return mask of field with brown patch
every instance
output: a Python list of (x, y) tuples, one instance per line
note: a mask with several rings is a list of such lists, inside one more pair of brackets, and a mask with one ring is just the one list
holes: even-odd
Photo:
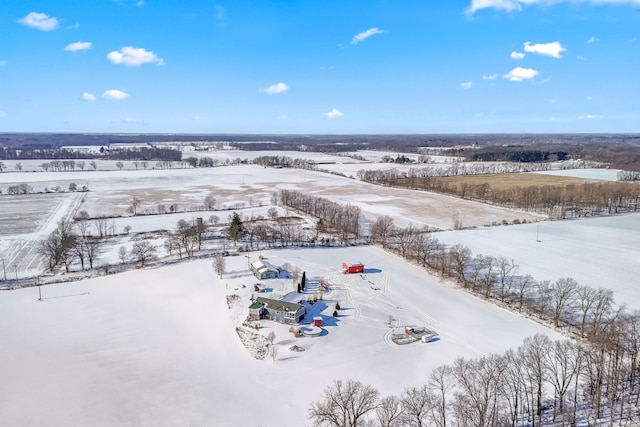
[(451, 177), (437, 178), (450, 185), (459, 187), (463, 185), (480, 185), (485, 183), (489, 184), (491, 188), (498, 190), (508, 190), (516, 188), (535, 186), (539, 187), (550, 186), (563, 188), (572, 185), (579, 185), (587, 183), (598, 182), (595, 180), (580, 178), (532, 173), (513, 173), (511, 174), (497, 174), (467, 175)]

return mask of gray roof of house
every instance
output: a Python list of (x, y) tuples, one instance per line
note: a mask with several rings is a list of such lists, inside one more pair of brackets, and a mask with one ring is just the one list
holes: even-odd
[(257, 301), (266, 305), (268, 309), (272, 309), (278, 311), (291, 311), (296, 312), (301, 306), (300, 304), (283, 301), (260, 297), (258, 296)]

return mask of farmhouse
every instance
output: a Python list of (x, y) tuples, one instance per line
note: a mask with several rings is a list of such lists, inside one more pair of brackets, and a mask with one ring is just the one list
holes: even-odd
[(249, 315), (252, 320), (268, 319), (287, 324), (298, 323), (304, 316), (306, 312), (305, 306), (301, 304), (267, 298), (259, 297), (249, 306)]
[(343, 274), (360, 273), (364, 273), (364, 265), (360, 262), (356, 263), (343, 263), (342, 266), (342, 270)]
[(251, 269), (255, 277), (261, 280), (266, 279), (273, 278), (277, 278), (279, 275), (279, 270), (266, 260), (259, 260), (251, 263)]

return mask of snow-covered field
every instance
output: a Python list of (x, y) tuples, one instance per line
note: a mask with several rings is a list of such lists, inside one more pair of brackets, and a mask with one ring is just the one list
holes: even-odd
[[(470, 358), (515, 347), (526, 337), (541, 331), (559, 339), (555, 332), (475, 297), (377, 247), (262, 250), (261, 254), (280, 267), (286, 263), (305, 271), (310, 279), (326, 279), (331, 285), (323, 300), (313, 305), (311, 315), (323, 315), (326, 332), (319, 338), (294, 338), (286, 326), (262, 320), (261, 335), (275, 332), (276, 356), (256, 361), (242, 345), (234, 329), (246, 317), (254, 282), (244, 256), (227, 257), (226, 273), (219, 279), (206, 259), (53, 285), (39, 288), (29, 288), (0, 292), (0, 313), (6, 324), (0, 331), (0, 418), (5, 426), (131, 425), (308, 426), (307, 407), (331, 380), (353, 378), (377, 387), (383, 394), (399, 394), (405, 387), (423, 384), (430, 370), (462, 356)], [(89, 193), (62, 193), (21, 196), (0, 195), (0, 255), (9, 274), (39, 274), (43, 267), (35, 252), (37, 242), (51, 232), (57, 221), (85, 210), (91, 215), (125, 215), (112, 221), (118, 233), (128, 225), (135, 232), (174, 228), (177, 220), (217, 215), (224, 221), (234, 210), (246, 218), (266, 214), (275, 190), (293, 189), (360, 207), (367, 219), (390, 214), (398, 225), (420, 224), (451, 231), (456, 215), (466, 228), (518, 220), (537, 221), (539, 216), (435, 194), (379, 187), (340, 176), (309, 171), (265, 168), (250, 165), (209, 168), (138, 169), (128, 162), (121, 171), (112, 163), (101, 163), (97, 171), (51, 172), (17, 172), (11, 167), (0, 175), (0, 188), (26, 182), (37, 190), (75, 183), (89, 187)], [(476, 253), (514, 258), (521, 272), (540, 280), (573, 277), (584, 285), (614, 289), (616, 302), (640, 310), (640, 293), (635, 285), (640, 274), (640, 214), (440, 232), (434, 236), (447, 244), (462, 243)], [(439, 334), (435, 341), (398, 346), (389, 341), (395, 326), (428, 326)], [(126, 210), (133, 195), (141, 199), (140, 211), (156, 212), (158, 204), (177, 204), (177, 214), (127, 216)], [(273, 290), (263, 295), (283, 294), (295, 288), (290, 278), (261, 282)], [(363, 261), (367, 268), (365, 275), (341, 275), (340, 264), (346, 261)], [(206, 195), (214, 193), (218, 210), (199, 210)], [(103, 262), (118, 262), (116, 245), (105, 250)], [(241, 303), (227, 307), (226, 296), (239, 295)], [(345, 170), (359, 165), (345, 163), (331, 166)], [(340, 303), (339, 318), (332, 315), (336, 301)], [(294, 344), (306, 349), (303, 353), (288, 350)], [(122, 234), (117, 245), (125, 244), (129, 236)]]
[[(285, 326), (263, 321), (262, 335), (274, 329), (277, 357), (253, 360), (233, 330), (246, 314), (254, 278), (249, 274), (245, 257), (230, 257), (222, 281), (214, 274), (209, 261), (197, 261), (148, 270), (140, 270), (67, 284), (42, 286), (42, 302), (36, 287), (0, 293), (0, 310), (7, 324), (0, 331), (3, 362), (0, 366), (0, 412), (3, 426), (42, 425), (137, 426), (141, 425), (292, 426), (308, 425), (307, 407), (334, 378), (355, 378), (379, 388), (383, 393), (400, 393), (404, 387), (423, 383), (429, 370), (459, 357), (473, 357), (518, 346), (523, 338), (542, 331), (559, 338), (544, 327), (475, 298), (374, 247), (262, 251), (275, 266), (287, 262), (305, 270), (309, 278), (326, 277), (331, 284), (329, 292), (316, 305), (325, 320), (326, 335), (316, 338), (294, 338)], [(388, 342), (392, 329), (387, 324), (390, 314), (400, 328), (405, 325), (430, 326), (439, 334), (438, 340), (425, 344), (421, 342), (400, 346)], [(356, 258), (366, 263), (367, 272), (364, 276), (339, 274), (340, 262)], [(241, 310), (228, 309), (225, 300), (227, 293), (242, 296)], [(290, 279), (276, 279), (273, 291), (294, 289)], [(335, 320), (331, 315), (336, 301), (341, 305), (340, 316)], [(306, 348), (302, 353), (288, 350), (293, 344)]]
[(527, 224), (471, 230), (442, 232), (435, 235), (440, 241), (449, 245), (460, 243), (470, 248), (474, 254), (501, 256), (515, 260), (522, 274), (530, 274), (537, 280), (548, 280), (553, 281), (565, 277), (572, 277), (582, 284), (594, 288), (605, 288), (614, 290), (614, 299), (619, 305), (626, 304), (630, 310), (640, 310), (640, 291), (638, 284), (640, 270), (640, 213), (617, 216), (601, 217), (573, 220), (544, 222), (537, 224)]
[[(15, 263), (21, 277), (38, 274), (45, 266), (38, 261), (35, 249), (38, 240), (50, 233), (59, 219), (73, 216), (84, 209), (91, 217), (106, 216), (121, 216), (113, 220), (117, 233), (121, 233), (128, 224), (135, 233), (161, 229), (172, 230), (179, 219), (192, 219), (199, 216), (205, 220), (214, 214), (224, 222), (234, 210), (246, 218), (259, 215), (265, 216), (273, 194), (282, 189), (295, 190), (360, 207), (364, 216), (372, 220), (381, 215), (392, 215), (399, 226), (411, 223), (441, 229), (452, 229), (455, 213), (463, 219), (463, 226), (481, 226), (516, 220), (538, 221), (542, 216), (431, 193), (382, 187), (326, 173), (294, 169), (275, 169), (252, 165), (209, 168), (148, 170), (131, 169), (63, 172), (7, 172), (0, 174), (0, 189), (23, 183), (33, 186), (35, 192), (56, 187), (67, 189), (71, 183), (89, 188), (89, 192), (22, 195), (0, 195), (0, 218), (11, 219), (11, 226), (0, 226), (0, 254), (11, 270)], [(178, 207), (174, 214), (131, 217), (127, 210), (134, 195), (141, 201), (138, 213), (157, 213), (159, 205)], [(26, 197), (47, 207), (31, 213), (25, 222), (19, 219), (26, 213), (22, 201)], [(214, 194), (217, 210), (204, 212), (203, 201), (208, 194)], [(58, 207), (43, 201), (55, 199)]]

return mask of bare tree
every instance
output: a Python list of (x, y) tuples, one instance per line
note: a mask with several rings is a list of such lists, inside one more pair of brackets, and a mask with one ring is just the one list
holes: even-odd
[(127, 256), (127, 250), (125, 246), (120, 246), (118, 250), (118, 256), (121, 262), (121, 264), (124, 264), (126, 262)]
[(277, 218), (278, 214), (278, 212), (277, 208), (273, 207), (270, 207), (267, 212), (267, 215), (272, 219), (273, 219)]
[(458, 421), (463, 425), (480, 427), (497, 425), (499, 398), (502, 381), (502, 364), (498, 355), (489, 355), (476, 360), (467, 360), (459, 358), (454, 361), (452, 375), (456, 380), (459, 390), (454, 396), (453, 405), (457, 414)]
[(438, 427), (446, 427), (447, 413), (447, 398), (451, 389), (453, 388), (453, 384), (451, 374), (451, 367), (446, 365), (442, 365), (431, 371), (428, 377), (428, 385), (430, 389), (434, 394), (434, 404), (431, 409), (431, 418), (432, 424)]
[(130, 205), (127, 210), (127, 212), (133, 215), (137, 215), (138, 208), (139, 208), (141, 204), (141, 200), (136, 196), (135, 195), (131, 198), (130, 203)]
[(334, 380), (332, 384), (325, 389), (321, 400), (317, 402), (312, 402), (309, 409), (309, 418), (313, 419), (314, 426), (352, 427), (356, 427), (366, 414), (376, 409), (378, 401), (379, 393), (376, 389), (370, 386), (354, 380), (348, 380), (344, 382), (341, 380)]
[(552, 319), (555, 327), (558, 327), (561, 320), (566, 311), (570, 311), (571, 306), (574, 302), (574, 298), (577, 292), (578, 284), (573, 278), (561, 278), (552, 284), (551, 291), (551, 297)]
[(497, 273), (498, 280), (500, 288), (499, 293), (499, 297), (502, 302), (504, 302), (505, 298), (510, 292), (514, 284), (514, 277), (518, 270), (518, 266), (513, 259), (509, 259), (500, 256), (496, 259)]
[(139, 261), (142, 267), (144, 267), (145, 263), (152, 259), (154, 257), (157, 250), (155, 246), (146, 241), (135, 242), (131, 249), (131, 256), (134, 260)]
[(54, 231), (43, 241), (39, 244), (38, 249), (39, 254), (46, 260), (51, 272), (59, 263), (64, 263), (66, 272), (69, 272), (70, 265), (76, 253), (76, 246), (78, 239), (72, 229), (72, 224), (68, 221), (61, 220)]
[(214, 210), (217, 202), (214, 194), (212, 193), (211, 193), (204, 197), (204, 209), (207, 210)]
[(92, 161), (88, 164), (91, 166), (93, 170), (97, 170), (97, 163), (94, 161)]
[(551, 342), (547, 335), (537, 334), (532, 337), (526, 338), (523, 343), (517, 350), (518, 358), (524, 362), (522, 366), (528, 388), (528, 393), (531, 399), (530, 406), (534, 411), (534, 425), (539, 425), (536, 421), (536, 417), (539, 421), (542, 414), (543, 387), (548, 377), (548, 372), (545, 362), (546, 354), (550, 352)]
[[(565, 403), (565, 397), (572, 383), (574, 376), (578, 375), (581, 362), (580, 346), (568, 340), (560, 340), (552, 343), (549, 348), (551, 351), (545, 354), (545, 366), (549, 373), (548, 378), (554, 388), (555, 394), (559, 403), (558, 411), (563, 415)], [(554, 405), (553, 419), (554, 423), (556, 419), (556, 405)]]
[(105, 218), (96, 218), (94, 222), (94, 227), (95, 227), (99, 237), (102, 238), (106, 236), (107, 235), (108, 227), (108, 220)]
[(121, 171), (124, 166), (124, 164), (120, 161), (119, 161), (115, 163), (115, 166)]
[(429, 390), (426, 385), (421, 385), (423, 386), (406, 388), (402, 393), (401, 400), (403, 412), (402, 419), (404, 426), (413, 427), (422, 427), (428, 425), (427, 418), (435, 403), (434, 395)]
[(84, 243), (86, 254), (87, 259), (89, 262), (90, 268), (93, 269), (94, 263), (98, 258), (98, 257), (102, 251), (103, 243), (102, 239), (90, 236), (86, 236), (88, 237), (84, 239)]
[(381, 427), (402, 427), (403, 425), (402, 419), (403, 411), (401, 399), (394, 395), (390, 396), (387, 396), (381, 399), (379, 404), (375, 409), (378, 422)]
[(394, 232), (395, 228), (394, 221), (392, 217), (387, 215), (379, 216), (371, 225), (370, 232), (372, 242), (382, 245), (383, 249), (387, 247), (389, 239)]
[(214, 256), (212, 264), (214, 271), (219, 275), (221, 280), (226, 268), (226, 260), (223, 254), (222, 253), (218, 253), (214, 255)]

